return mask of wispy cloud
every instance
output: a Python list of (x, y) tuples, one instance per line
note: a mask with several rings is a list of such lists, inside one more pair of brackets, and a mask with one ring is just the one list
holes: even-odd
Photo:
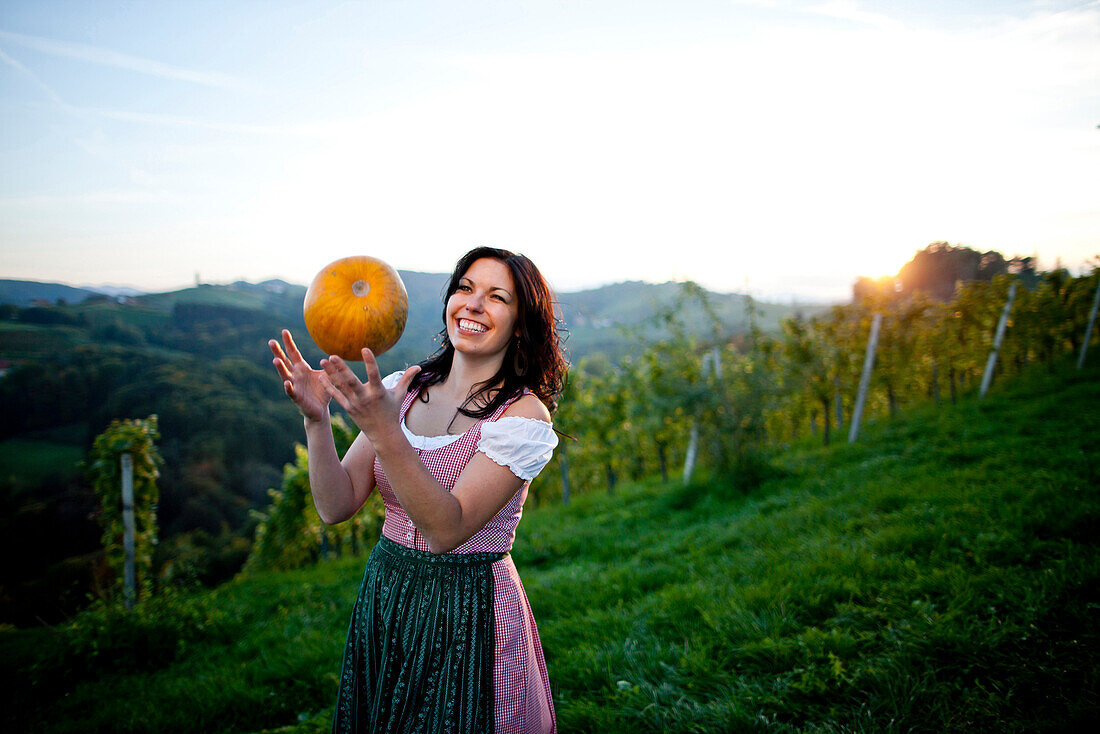
[(855, 0), (828, 0), (818, 3), (807, 3), (796, 0), (731, 0), (734, 4), (780, 11), (803, 13), (850, 21), (884, 30), (901, 28), (901, 23), (887, 15), (862, 9)]
[(161, 191), (133, 190), (97, 190), (71, 195), (46, 195), (0, 198), (0, 209), (29, 208), (51, 208), (61, 205), (89, 205), (116, 204), (120, 205), (141, 204), (180, 203), (183, 199), (176, 195)]
[(264, 135), (310, 136), (315, 134), (309, 125), (282, 126), (278, 125), (262, 125), (201, 120), (182, 116), (157, 113), (147, 113), (97, 108), (85, 108), (82, 112), (102, 118), (126, 122), (164, 126), (197, 128), (223, 132)]
[(53, 102), (59, 107), (70, 114), (77, 114), (78, 110), (66, 102), (48, 85), (44, 82), (32, 71), (24, 65), (0, 49), (0, 61), (15, 69), (27, 78), (36, 86)]
[(881, 30), (892, 30), (901, 28), (902, 24), (896, 20), (886, 15), (861, 9), (857, 3), (851, 0), (831, 0), (819, 5), (810, 6), (804, 9), (810, 13), (858, 23), (871, 26)]
[(0, 40), (26, 48), (53, 55), (101, 65), (124, 69), (165, 79), (177, 80), (232, 91), (254, 91), (254, 85), (226, 74), (192, 69), (167, 64), (157, 61), (129, 55), (112, 50), (89, 45), (28, 35), (0, 29)]
[[(263, 135), (316, 136), (332, 123), (283, 126), (224, 122), (196, 119), (183, 116), (101, 108), (93, 108), (74, 106), (67, 101), (28, 67), (0, 48), (0, 61), (16, 70), (37, 87), (61, 111), (70, 116), (84, 119), (97, 118), (159, 126), (200, 128), (222, 132)], [(0, 40), (12, 35), (0, 30)]]

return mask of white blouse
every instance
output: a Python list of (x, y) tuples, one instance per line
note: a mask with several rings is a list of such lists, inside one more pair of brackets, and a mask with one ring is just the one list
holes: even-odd
[[(499, 465), (509, 468), (518, 477), (526, 481), (533, 479), (549, 462), (558, 441), (551, 424), (541, 420), (517, 416), (505, 416), (495, 421), (486, 422), (482, 424), (478, 450)], [(412, 432), (402, 419), (401, 429), (413, 447), (422, 450), (438, 449), (459, 439), (462, 435), (421, 436)], [(398, 371), (383, 378), (383, 385), (388, 389), (393, 389), (404, 372)]]

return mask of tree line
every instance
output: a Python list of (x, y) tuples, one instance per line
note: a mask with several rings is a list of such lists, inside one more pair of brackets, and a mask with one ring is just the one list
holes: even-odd
[[(1066, 353), (1079, 351), (1098, 277), (1097, 270), (1076, 276), (1061, 268), (1039, 273), (1029, 258), (1006, 259), (934, 242), (893, 279), (857, 281), (853, 301), (811, 316), (795, 316), (766, 331), (760, 327), (759, 309), (749, 300), (743, 329), (732, 330), (706, 291), (692, 283), (681, 286), (678, 298), (658, 311), (657, 321), (623, 335), (634, 347), (618, 359), (594, 352), (574, 363), (554, 424), (563, 436), (552, 462), (531, 486), (531, 503), (561, 502), (584, 492), (613, 491), (621, 480), (686, 478), (688, 466), (722, 474), (731, 492), (750, 489), (774, 472), (768, 458), (794, 442), (815, 438), (828, 444), (850, 423), (873, 313), (883, 314), (880, 342), (864, 420), (888, 417), (920, 402), (953, 401), (976, 390), (1010, 283), (1020, 284), (998, 365), (998, 380), (1038, 363), (1053, 366)], [(251, 342), (274, 327), (260, 318), (245, 319), (238, 329), (218, 325), (219, 309), (185, 306), (174, 309), (170, 328), (88, 310), (73, 318), (108, 342), (85, 345), (49, 362), (27, 362), (0, 381), (0, 401), (7, 417), (1, 435), (49, 435), (60, 426), (83, 425), (90, 434), (118, 419), (156, 414), (162, 439), (157, 520), (161, 533), (152, 567), (158, 582), (220, 582), (241, 569), (287, 568), (370, 547), (380, 529), (381, 507), (377, 501), (350, 524), (323, 527), (312, 507), (299, 421), (273, 384), (266, 366), (233, 355), (233, 343)], [(45, 528), (53, 528), (60, 557), (39, 559), (19, 578), (9, 579), (7, 594), (21, 582), (72, 586), (92, 565), (102, 569), (104, 561), (89, 548), (88, 518), (100, 512), (87, 480), (52, 478), (45, 487), (0, 486), (5, 542), (12, 553)], [(338, 446), (349, 445), (356, 429), (334, 420)], [(176, 351), (189, 344), (222, 355), (208, 360)], [(24, 323), (49, 318), (36, 311)], [(22, 500), (38, 493), (38, 505)], [(118, 325), (120, 339), (108, 339)]]
[[(1063, 268), (1037, 273), (1030, 257), (1004, 261), (986, 257), (988, 279), (953, 282), (951, 294), (923, 290), (935, 278), (902, 278), (914, 270), (903, 270), (897, 279), (857, 282), (854, 300), (811, 318), (795, 317), (784, 320), (778, 333), (764, 333), (752, 323), (744, 334), (728, 338), (715, 320), (710, 334), (694, 334), (677, 323), (679, 308), (669, 309), (663, 316), (669, 337), (649, 343), (615, 364), (599, 355), (583, 359), (572, 368), (555, 425), (565, 435), (553, 460), (532, 488), (537, 502), (567, 501), (571, 494), (596, 490), (613, 492), (618, 481), (658, 476), (665, 482), (683, 470), (694, 442), (699, 464), (728, 476), (730, 487), (751, 487), (769, 474), (768, 456), (811, 435), (828, 445), (851, 420), (874, 313), (882, 313), (882, 327), (863, 420), (891, 417), (911, 406), (927, 402), (955, 401), (977, 391), (1010, 284), (1019, 284), (997, 365), (997, 379), (1008, 378), (1037, 363), (1051, 369), (1067, 354), (1079, 354), (1100, 276), (1096, 268), (1076, 277)], [(707, 293), (689, 284), (681, 298), (705, 302)], [(929, 249), (959, 259), (953, 249), (936, 242)], [(915, 262), (928, 258), (928, 249)]]
[[(926, 291), (923, 286), (953, 276), (950, 267), (933, 274), (928, 261), (939, 257), (959, 274), (960, 250), (936, 242), (913, 259), (925, 270), (920, 279), (904, 268), (897, 278), (857, 281), (852, 301), (809, 318), (797, 315), (782, 322), (778, 331), (761, 330), (751, 299), (747, 308), (747, 327), (732, 335), (712, 307), (707, 292), (694, 283), (682, 284), (679, 298), (658, 313), (658, 322), (628, 334), (635, 348), (619, 361), (597, 352), (573, 364), (554, 424), (561, 438), (553, 459), (531, 486), (530, 504), (568, 502), (572, 496), (589, 492), (613, 492), (621, 480), (689, 481), (692, 469), (721, 475), (727, 492), (747, 492), (776, 472), (769, 459), (798, 441), (833, 442), (851, 422), (874, 313), (883, 317), (863, 421), (887, 418), (923, 403), (954, 402), (977, 391), (1010, 285), (1019, 286), (997, 365), (997, 380), (1009, 379), (1035, 364), (1052, 370), (1066, 355), (1079, 353), (1100, 278), (1100, 269), (1076, 276), (1061, 268), (1038, 273), (1031, 258), (1004, 259), (978, 253), (985, 270), (969, 272), (974, 280), (954, 279), (951, 293)], [(287, 468), (281, 490), (272, 490), (273, 505), (258, 517), (259, 530), (250, 568), (288, 568), (309, 564), (327, 555), (367, 547), (377, 538), (382, 508), (370, 507), (362, 523), (345, 529), (325, 528), (317, 518), (308, 490), (304, 449), (299, 447), (297, 465)], [(348, 445), (355, 432), (341, 423), (334, 427), (338, 445)]]

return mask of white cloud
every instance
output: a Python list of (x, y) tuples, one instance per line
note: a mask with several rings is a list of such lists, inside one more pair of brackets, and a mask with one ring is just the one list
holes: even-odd
[(194, 117), (157, 113), (136, 112), (124, 110), (96, 108), (82, 108), (81, 113), (107, 119), (149, 125), (175, 127), (194, 128), (227, 133), (272, 136), (306, 136), (314, 134), (310, 125), (274, 125), (243, 123), (234, 123)]
[(16, 69), (19, 73), (29, 80), (54, 103), (58, 107), (68, 113), (73, 114), (78, 111), (66, 102), (48, 85), (44, 82), (32, 71), (20, 62), (9, 55), (0, 48), (0, 60), (12, 68)]
[[(574, 279), (667, 278), (670, 252), (689, 276), (735, 287), (786, 266), (848, 284), (855, 275), (891, 272), (927, 242), (988, 230), (1005, 239), (988, 246), (1006, 248), (1031, 243), (1016, 236), (1036, 208), (1063, 202), (1075, 207), (1095, 186), (1068, 191), (1088, 167), (1065, 151), (1065, 141), (1022, 118), (1014, 80), (1029, 60), (1043, 60), (1051, 74), (1081, 51), (1035, 28), (976, 35), (910, 29), (874, 22), (875, 30), (819, 31), (784, 28), (753, 38), (617, 53), (463, 54), (445, 60), (463, 73), (463, 84), (373, 116), (330, 140), (330, 147), (295, 163), (289, 178), (268, 192), (278, 202), (268, 209), (291, 218), (297, 210), (311, 215), (298, 225), (283, 220), (273, 233), (321, 229), (328, 243), (369, 240), (401, 243), (400, 253), (445, 242), (469, 244), (489, 237), (502, 246), (543, 248)], [(582, 274), (576, 266), (576, 251), (584, 252)], [(557, 258), (556, 246), (574, 253)]]
[(43, 195), (0, 198), (0, 210), (21, 210), (48, 209), (60, 206), (117, 205), (176, 203), (181, 201), (180, 197), (164, 191), (108, 189), (93, 191), (87, 191), (70, 195)]
[(807, 7), (807, 12), (820, 15), (854, 22), (867, 25), (882, 30), (895, 30), (903, 27), (900, 22), (884, 14), (871, 12), (861, 9), (857, 3), (850, 0), (831, 0), (824, 3)]
[[(113, 241), (162, 251), (159, 262), (215, 280), (276, 275), (303, 282), (327, 261), (354, 252), (372, 252), (404, 268), (447, 271), (464, 248), (485, 243), (526, 251), (563, 290), (623, 279), (694, 278), (719, 289), (845, 297), (855, 276), (890, 273), (933, 239), (1075, 262), (1094, 254), (1100, 223), (1100, 137), (1093, 116), (1100, 82), (1100, 3), (959, 28), (905, 25), (853, 2), (757, 3), (782, 10), (748, 28), (724, 26), (692, 42), (616, 41), (614, 48), (541, 39), (536, 53), (483, 44), (404, 47), (382, 78), (328, 80), (341, 91), (340, 116), (256, 123), (222, 123), (210, 109), (175, 115), (121, 109), (73, 111), (102, 120), (213, 133), (165, 136), (128, 155), (120, 138), (103, 149), (154, 171), (149, 185), (185, 194), (174, 223), (148, 226), (141, 218), (149, 203), (125, 187), (89, 193), (83, 205), (114, 214), (127, 205), (141, 225), (117, 215), (130, 228)], [(264, 159), (263, 173), (241, 174)]]
[(44, 53), (94, 64), (114, 67), (162, 78), (233, 91), (254, 91), (254, 85), (228, 75), (217, 72), (191, 69), (142, 58), (100, 47), (0, 30), (0, 40)]

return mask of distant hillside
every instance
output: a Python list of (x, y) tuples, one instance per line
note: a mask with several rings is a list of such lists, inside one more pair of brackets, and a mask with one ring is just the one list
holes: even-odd
[[(23, 315), (19, 328), (0, 329), (0, 358), (15, 360), (38, 358), (52, 350), (91, 341), (147, 342), (202, 356), (227, 356), (239, 347), (239, 356), (259, 364), (268, 360), (264, 342), (282, 327), (292, 329), (310, 359), (322, 356), (306, 335), (300, 309), (307, 286), (275, 279), (256, 283), (241, 281), (222, 285), (204, 284), (184, 289), (124, 298), (59, 284), (0, 280), (0, 303), (26, 308), (33, 305), (56, 304), (60, 300), (70, 307), (54, 314)], [(634, 281), (558, 295), (568, 337), (567, 345), (572, 361), (600, 351), (615, 359), (627, 353), (639, 334), (655, 337), (651, 324), (657, 314), (675, 308), (684, 287), (674, 282), (652, 284)], [(379, 360), (384, 370), (396, 370), (421, 359), (437, 347), (447, 274), (399, 271), (409, 293), (410, 311), (405, 333), (399, 343)], [(708, 300), (726, 336), (744, 332), (748, 325), (746, 295), (706, 292)], [(770, 330), (795, 312), (816, 313), (821, 306), (801, 307), (755, 302), (756, 317), (761, 329)], [(711, 324), (697, 301), (688, 301), (685, 322), (695, 324), (700, 334), (711, 329)], [(83, 326), (99, 330), (95, 337), (70, 331), (62, 341), (57, 328)], [(132, 330), (154, 332), (139, 340)], [(121, 325), (124, 336), (117, 331), (106, 325)], [(194, 330), (202, 332), (201, 338), (191, 338)], [(168, 338), (179, 329), (179, 339)], [(31, 334), (30, 322), (39, 325)], [(252, 337), (245, 339), (241, 327)]]
[[(684, 284), (672, 282), (653, 284), (631, 281), (579, 292), (560, 294), (559, 299), (569, 335), (567, 345), (574, 360), (595, 352), (602, 352), (613, 358), (626, 355), (639, 336), (652, 340), (664, 336), (655, 319), (660, 313), (684, 309), (680, 322), (691, 324), (696, 334), (708, 334), (712, 328), (711, 317), (707, 315), (698, 299), (684, 298)], [(722, 336), (728, 337), (747, 332), (750, 321), (748, 296), (704, 291), (709, 307), (720, 323)], [(824, 310), (824, 306), (791, 306), (752, 301), (757, 325), (765, 331), (778, 330), (781, 321), (797, 314), (808, 316)]]
[(98, 295), (96, 291), (57, 283), (44, 283), (40, 282), (6, 279), (0, 279), (0, 304), (9, 304), (21, 307), (28, 307), (40, 302), (55, 304), (61, 301), (68, 304), (78, 304), (93, 296)]

